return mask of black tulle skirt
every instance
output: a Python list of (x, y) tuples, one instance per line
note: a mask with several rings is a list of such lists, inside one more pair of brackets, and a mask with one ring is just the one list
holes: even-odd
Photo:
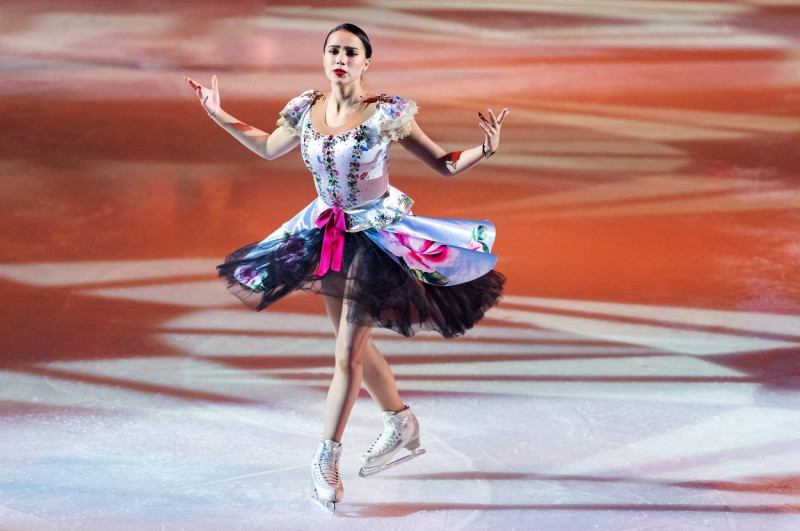
[[(331, 296), (346, 302), (348, 322), (384, 327), (409, 337), (419, 330), (433, 330), (448, 338), (460, 335), (475, 325), (491, 307), (497, 304), (502, 296), (505, 277), (494, 269), (472, 280), (452, 286), (431, 284), (421, 281), (396, 262), (364, 232), (345, 233), (343, 261), (341, 271), (330, 270), (321, 276), (317, 275), (324, 233), (322, 229), (312, 228), (272, 239), (267, 246), (264, 242), (250, 244), (232, 253), (217, 267), (219, 276), (227, 282), (229, 290), (254, 310), (259, 311), (294, 291), (304, 290)], [(248, 282), (246, 278), (257, 278), (258, 282)]]

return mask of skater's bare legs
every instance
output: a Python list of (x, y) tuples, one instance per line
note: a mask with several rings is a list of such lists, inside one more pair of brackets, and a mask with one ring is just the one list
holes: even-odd
[[(362, 360), (362, 378), (364, 386), (382, 411), (401, 411), (405, 407), (397, 389), (394, 376), (388, 363), (373, 343), (370, 334), (365, 345)], [(343, 320), (342, 315), (343, 302), (331, 297), (324, 298), (327, 312), (332, 321), (338, 338), (340, 324)]]
[(370, 338), (365, 350), (363, 366), (363, 381), (366, 389), (382, 411), (390, 411), (399, 412), (405, 408), (396, 386), (395, 378), (388, 363), (384, 357), (378, 350)]
[[(424, 453), (424, 449), (419, 448), (419, 425), (410, 409), (405, 408), (397, 390), (395, 380), (388, 363), (371, 341), (371, 325), (354, 324), (347, 321), (348, 303), (331, 296), (324, 296), (325, 308), (336, 330), (335, 364), (334, 375), (328, 392), (323, 439), (340, 442), (352, 407), (358, 395), (362, 381), (383, 412), (384, 430), (361, 458), (362, 467), (358, 475), (365, 476), (374, 474)], [(405, 457), (392, 461), (393, 456), (402, 448), (407, 448), (411, 453)]]
[(366, 344), (370, 341), (371, 326), (348, 323), (346, 318), (348, 306), (346, 300), (343, 304), (325, 295), (325, 303), (326, 309), (333, 320), (336, 316), (336, 311), (338, 306), (338, 324), (334, 325), (336, 329), (335, 358), (334, 373), (327, 396), (323, 436), (323, 440), (331, 440), (340, 442), (353, 405), (356, 400), (361, 386), (363, 374), (363, 362)]

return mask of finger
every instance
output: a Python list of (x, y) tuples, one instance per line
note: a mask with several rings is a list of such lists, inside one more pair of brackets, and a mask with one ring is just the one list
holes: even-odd
[(497, 135), (497, 131), (490, 125), (492, 124), (483, 124), (481, 128), (484, 132), (487, 138), (493, 138)]
[(483, 123), (479, 123), (478, 126), (480, 127), (487, 137), (489, 137), (492, 135), (491, 131), (488, 126)]
[(488, 111), (492, 125), (495, 126), (497, 125), (497, 118), (492, 110), (493, 109), (488, 109)]
[(489, 116), (488, 118), (482, 114), (478, 112), (478, 116), (480, 116), (484, 123), (489, 127), (495, 127), (495, 118), (493, 114), (491, 114), (491, 109), (489, 109)]
[(509, 110), (506, 108), (504, 108), (497, 120), (498, 125), (502, 124), (502, 122), (509, 113)]
[(218, 80), (216, 75), (213, 75), (212, 78), (212, 90), (216, 92), (217, 90), (218, 92)]
[(197, 84), (192, 79), (185, 77), (184, 77), (193, 90), (196, 90), (197, 86)]

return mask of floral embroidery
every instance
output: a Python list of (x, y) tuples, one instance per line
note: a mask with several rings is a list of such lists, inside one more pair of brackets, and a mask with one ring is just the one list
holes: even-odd
[[(307, 121), (303, 130), (303, 134), (301, 138), (301, 150), (303, 157), (304, 163), (311, 173), (314, 179), (316, 188), (320, 196), (328, 203), (330, 200), (323, 186), (322, 177), (316, 171), (310, 160), (310, 137), (315, 137), (319, 136), (310, 126), (310, 122)], [(317, 155), (316, 160), (321, 166), (323, 164), (321, 155)]]
[[(350, 130), (334, 135), (326, 135), (316, 131), (311, 123), (310, 108), (317, 96), (310, 95), (292, 100), (283, 113), (288, 124), (299, 120), (303, 162), (312, 174), (318, 195), (326, 205), (349, 209), (371, 203), (387, 192), (389, 185), (387, 173), (389, 140), (385, 135), (397, 138), (403, 137), (402, 126), (407, 126), (409, 130), (415, 104), (412, 100), (384, 95), (378, 98), (376, 111), (360, 125)], [(408, 208), (396, 208), (392, 205), (391, 209), (385, 212), (371, 214), (369, 223), (374, 222), (382, 228), (399, 220), (407, 214)]]
[(300, 124), (306, 112), (315, 101), (322, 96), (320, 92), (313, 90), (305, 91), (302, 95), (291, 100), (280, 113), (280, 117), (277, 122), (277, 126), (281, 127), (290, 133), (294, 136), (299, 136), (301, 132), (300, 129)]
[(367, 127), (362, 125), (353, 131), (352, 136), (355, 142), (353, 147), (349, 170), (347, 177), (348, 192), (347, 197), (348, 204), (356, 204), (358, 200), (357, 193), (358, 181), (366, 177), (367, 173), (360, 174), (361, 165), (360, 161), (362, 153), (366, 151), (366, 144), (365, 140)]
[(404, 217), (404, 213), (395, 211), (396, 212), (381, 212), (377, 217), (376, 215), (375, 221), (379, 226), (384, 227), (389, 226), (395, 223)]
[(332, 204), (340, 207), (344, 203), (340, 193), (338, 176), (339, 172), (336, 166), (334, 145), (335, 146), (337, 142), (337, 136), (330, 135), (322, 141), (322, 162), (328, 176), (327, 183), (327, 187), (325, 191), (330, 199)]
[(388, 192), (374, 203), (362, 208), (350, 209), (348, 213), (348, 232), (357, 232), (369, 229), (383, 229), (401, 220), (411, 213), (411, 208), (414, 202), (411, 198), (397, 189), (390, 186)]
[(381, 95), (378, 99), (377, 107), (383, 118), (379, 125), (379, 133), (383, 141), (399, 140), (407, 136), (411, 131), (411, 122), (418, 109), (416, 104), (413, 100), (402, 98), (398, 96)]

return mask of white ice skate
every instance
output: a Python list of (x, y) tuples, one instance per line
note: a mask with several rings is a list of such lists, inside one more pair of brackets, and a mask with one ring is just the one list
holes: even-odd
[[(366, 477), (380, 472), (425, 453), (425, 449), (419, 448), (419, 423), (407, 405), (404, 410), (397, 413), (390, 411), (383, 411), (383, 417), (384, 427), (383, 431), (361, 457), (361, 468), (358, 474), (362, 477)], [(403, 448), (410, 450), (409, 454), (392, 461), (392, 457)]]
[(335, 504), (341, 500), (343, 495), (343, 486), (339, 473), (339, 462), (342, 451), (342, 445), (330, 439), (319, 443), (312, 464), (312, 485), (314, 490), (313, 499), (322, 508), (332, 514), (335, 510)]

